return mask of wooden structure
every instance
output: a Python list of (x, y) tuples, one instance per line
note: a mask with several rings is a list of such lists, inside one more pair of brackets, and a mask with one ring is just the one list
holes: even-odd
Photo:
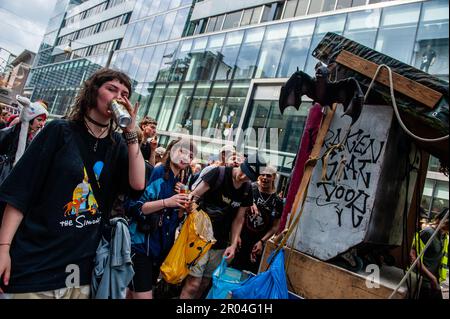
[[(408, 262), (408, 254), (416, 224), (417, 203), (423, 191), (429, 154), (421, 149), (422, 143), (416, 143), (417, 148), (407, 139), (393, 116), (393, 111), (389, 114), (366, 117), (369, 129), (384, 125), (387, 139), (392, 138), (391, 145), (385, 144), (392, 154), (388, 156), (387, 161), (375, 167), (378, 186), (370, 193), (379, 198), (372, 201), (355, 217), (355, 209), (351, 212), (353, 225), (363, 225), (364, 230), (356, 234), (348, 227), (341, 236), (335, 230), (343, 226), (342, 215), (345, 209), (352, 208), (349, 203), (339, 206), (339, 199), (345, 198), (349, 194), (342, 190), (342, 195), (333, 202), (339, 224), (330, 227), (331, 214), (324, 213), (327, 209), (327, 203), (323, 201), (334, 190), (326, 190), (321, 194), (317, 194), (321, 176), (326, 175), (330, 180), (337, 171), (338, 164), (332, 168), (332, 175), (329, 167), (322, 170), (321, 164), (317, 168), (310, 167), (306, 168), (291, 214), (288, 226), (293, 225), (288, 233), (290, 237), (285, 246), (286, 256), (286, 271), (290, 291), (307, 299), (314, 298), (356, 298), (361, 299), (388, 298), (402, 278)], [(380, 267), (378, 289), (372, 285), (373, 274), (364, 271), (352, 272), (325, 261), (352, 247), (360, 248), (365, 243), (370, 244), (386, 244), (396, 258), (396, 267)], [(443, 95), (439, 92), (394, 72), (394, 90), (432, 109), (443, 100)], [(336, 59), (337, 63), (369, 78), (373, 76), (378, 65), (355, 55), (343, 49)], [(323, 122), (311, 156), (318, 157), (327, 148), (322, 146), (333, 139), (329, 134), (338, 115), (331, 121), (333, 110)], [(415, 167), (419, 173), (410, 178), (408, 185), (406, 181), (398, 183), (404, 163), (399, 165), (395, 161), (396, 155), (398, 162), (407, 162)], [(448, 140), (446, 148), (442, 147), (443, 142), (435, 143), (436, 146), (427, 146), (427, 151), (439, 150), (438, 154), (444, 162), (448, 161)], [(271, 240), (266, 246), (260, 270), (265, 270), (267, 257), (277, 246)], [(405, 284), (397, 292), (394, 298), (408, 298), (408, 290)], [(387, 72), (381, 72), (376, 80), (386, 86), (389, 82)], [(406, 237), (402, 228), (405, 220), (403, 216), (405, 202), (407, 202), (407, 232)], [(364, 183), (365, 173), (359, 169), (356, 185)], [(345, 123), (338, 123), (343, 130), (334, 135), (345, 134)], [(388, 195), (387, 204), (383, 202), (383, 195)], [(303, 205), (302, 201), (307, 191), (310, 191)], [(337, 179), (328, 185), (336, 186)], [(384, 153), (380, 151), (381, 158), (384, 162)], [(406, 124), (415, 123), (410, 118)], [(356, 146), (347, 143), (347, 148)], [(382, 104), (379, 109), (389, 107)], [(378, 106), (372, 106), (372, 113)], [(411, 147), (401, 148), (409, 143)], [(368, 142), (376, 139), (368, 138)], [(368, 110), (366, 105), (363, 113)], [(379, 210), (374, 215), (373, 210)], [(340, 142), (338, 137), (335, 142)]]

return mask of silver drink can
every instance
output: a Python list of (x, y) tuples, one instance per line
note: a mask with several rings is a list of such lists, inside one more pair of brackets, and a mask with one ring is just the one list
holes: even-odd
[(111, 108), (116, 124), (120, 126), (121, 128), (125, 128), (129, 126), (132, 120), (130, 115), (124, 105), (115, 100), (112, 100), (111, 104)]

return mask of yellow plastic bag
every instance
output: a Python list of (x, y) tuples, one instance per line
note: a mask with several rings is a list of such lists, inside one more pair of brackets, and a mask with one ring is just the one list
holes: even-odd
[(173, 284), (180, 284), (188, 274), (190, 270), (197, 262), (211, 247), (216, 241), (213, 235), (212, 225), (209, 216), (201, 210), (194, 210), (186, 219), (176, 240), (168, 255), (161, 266), (160, 270), (164, 280), (168, 283)]

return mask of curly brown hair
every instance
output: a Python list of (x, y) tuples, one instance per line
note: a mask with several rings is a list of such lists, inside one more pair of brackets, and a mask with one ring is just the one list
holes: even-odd
[[(132, 83), (129, 77), (125, 73), (115, 70), (107, 68), (102, 68), (91, 75), (89, 79), (85, 81), (79, 92), (68, 116), (69, 120), (78, 122), (82, 122), (89, 109), (96, 107), (98, 90), (105, 83), (109, 81), (116, 80), (127, 87), (131, 96), (132, 88)], [(111, 118), (111, 132), (113, 129), (114, 122)]]
[(157, 125), (157, 121), (154, 119), (150, 117), (146, 116), (141, 120), (141, 122), (139, 124), (139, 128), (143, 130), (143, 127), (144, 125), (153, 124), (156, 126)]

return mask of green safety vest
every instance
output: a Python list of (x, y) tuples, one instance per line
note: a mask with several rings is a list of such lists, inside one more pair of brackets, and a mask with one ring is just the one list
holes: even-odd
[[(439, 283), (441, 283), (445, 281), (447, 276), (448, 270), (448, 250), (449, 236), (447, 233), (444, 238), (443, 245), (443, 254), (440, 265), (439, 270)], [(412, 247), (415, 248), (416, 246), (416, 243), (418, 240), (419, 244), (418, 250), (416, 247), (417, 254), (418, 255), (422, 252), (425, 246), (423, 242), (420, 237), (420, 233), (418, 232), (417, 232), (414, 239), (413, 240)], [(423, 263), (423, 256), (422, 254), (421, 260)]]

